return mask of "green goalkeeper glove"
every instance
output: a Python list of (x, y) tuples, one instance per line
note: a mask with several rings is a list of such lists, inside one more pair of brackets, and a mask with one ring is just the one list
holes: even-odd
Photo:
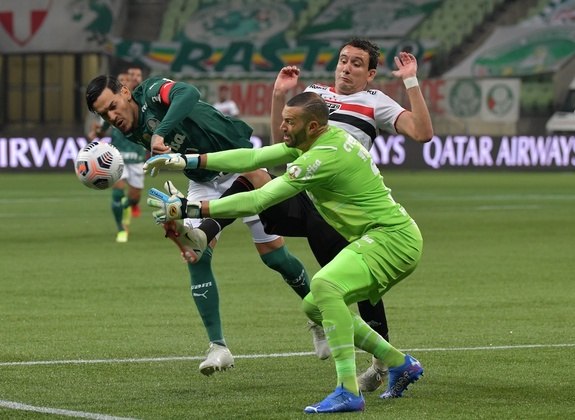
[(171, 170), (196, 169), (199, 167), (199, 154), (189, 154), (187, 155), (171, 153), (172, 154), (161, 154), (150, 157), (144, 164), (143, 169), (145, 174), (150, 174), (150, 176), (154, 177), (159, 173), (160, 169)]
[(154, 188), (150, 189), (148, 195), (147, 204), (152, 207), (159, 209), (152, 213), (156, 223), (159, 224), (174, 220), (189, 218), (201, 218), (201, 202), (189, 202), (185, 197), (174, 185), (171, 181), (166, 181), (164, 187), (169, 194), (166, 194), (159, 190)]

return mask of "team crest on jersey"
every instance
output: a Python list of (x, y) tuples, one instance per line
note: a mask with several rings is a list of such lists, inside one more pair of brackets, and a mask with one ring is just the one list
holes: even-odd
[(300, 175), (302, 171), (301, 167), (294, 165), (293, 165), (289, 167), (287, 172), (290, 179), (297, 179)]
[(160, 121), (154, 118), (153, 118), (146, 120), (146, 125), (149, 130), (153, 132), (155, 132), (156, 129), (160, 123)]
[(330, 114), (337, 111), (341, 108), (341, 103), (337, 103), (328, 101), (326, 99), (326, 105), (328, 106), (329, 112)]

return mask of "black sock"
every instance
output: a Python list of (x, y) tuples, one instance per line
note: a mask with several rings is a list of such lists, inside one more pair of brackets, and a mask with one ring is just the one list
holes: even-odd
[(379, 334), (387, 341), (389, 342), (389, 334), (386, 316), (384, 306), (382, 300), (378, 301), (374, 306), (368, 300), (358, 302), (358, 307), (361, 318), (375, 330)]
[[(198, 228), (206, 233), (208, 243), (222, 230), (227, 226), (231, 224), (235, 221), (235, 218), (215, 218), (217, 219), (206, 218), (201, 223)], [(238, 193), (254, 190), (253, 186), (249, 180), (243, 176), (239, 176), (232, 184), (229, 189), (224, 192), (221, 197), (229, 196)]]

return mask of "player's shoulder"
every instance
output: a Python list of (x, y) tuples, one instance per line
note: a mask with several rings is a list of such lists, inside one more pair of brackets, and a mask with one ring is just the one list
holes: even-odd
[(136, 87), (135, 91), (140, 91), (144, 94), (148, 95), (157, 93), (162, 86), (167, 83), (176, 83), (172, 80), (164, 77), (150, 77), (142, 82), (142, 83)]

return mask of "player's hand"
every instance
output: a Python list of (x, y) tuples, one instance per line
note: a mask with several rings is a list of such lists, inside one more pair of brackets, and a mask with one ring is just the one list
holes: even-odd
[(404, 52), (400, 52), (394, 59), (397, 69), (391, 73), (396, 77), (404, 79), (411, 77), (417, 76), (417, 61), (414, 55), (410, 53)]
[(186, 168), (187, 160), (185, 156), (178, 154), (162, 154), (158, 155), (155, 155), (149, 158), (144, 164), (143, 169), (145, 174), (148, 174), (154, 177), (159, 173), (161, 169), (170, 170), (182, 170)]
[(188, 201), (185, 197), (174, 185), (171, 181), (167, 181), (164, 186), (168, 194), (154, 188), (150, 189), (147, 203), (150, 207), (157, 208), (152, 214), (157, 224), (164, 223), (173, 220), (183, 219), (188, 217), (195, 218), (199, 218), (200, 214), (201, 202), (188, 203)]
[(150, 150), (152, 154), (152, 155), (161, 154), (166, 154), (172, 152), (171, 148), (164, 143), (164, 139), (161, 135), (153, 134), (151, 139), (150, 142)]
[(298, 80), (300, 72), (299, 68), (296, 66), (284, 66), (280, 71), (278, 75), (274, 84), (274, 90), (280, 91), (284, 93), (291, 89), (296, 87)]
[(196, 169), (199, 167), (199, 154), (193, 154), (182, 155), (178, 154), (161, 154), (150, 157), (144, 164), (143, 169), (145, 174), (149, 174), (153, 177), (159, 173), (160, 169), (171, 170)]

